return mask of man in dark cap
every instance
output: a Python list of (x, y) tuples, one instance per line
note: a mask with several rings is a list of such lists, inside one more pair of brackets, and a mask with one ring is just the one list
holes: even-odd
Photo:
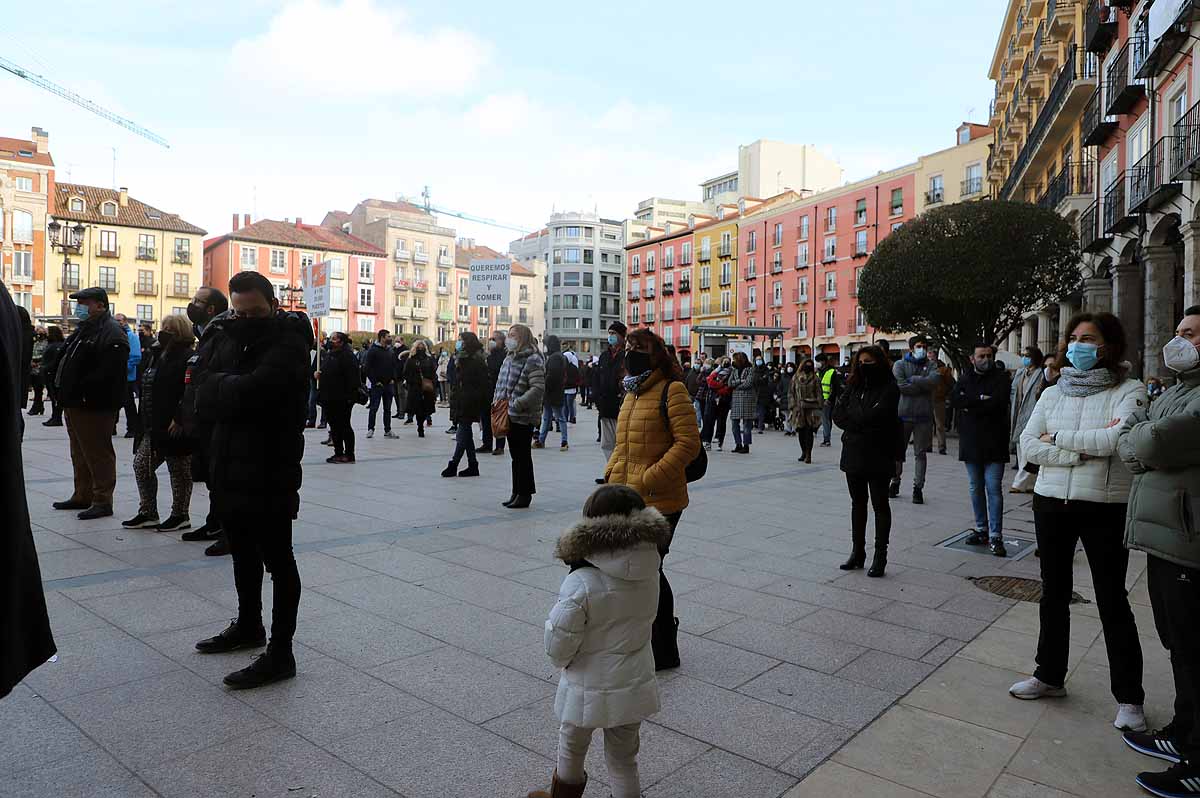
[(74, 491), (70, 499), (52, 504), (55, 509), (81, 510), (78, 517), (84, 520), (111, 516), (113, 491), (116, 483), (116, 460), (111, 438), (118, 410), (124, 405), (126, 393), (126, 371), (130, 348), (127, 333), (110, 314), (107, 292), (100, 287), (90, 287), (69, 295), (76, 303), (73, 313), (80, 323), (64, 344), (55, 378), (59, 404), (64, 408), (74, 475)]
[[(608, 327), (608, 345), (601, 354), (598, 362), (593, 370), (593, 396), (598, 413), (601, 433), (601, 449), (607, 461), (615, 447), (617, 422), (624, 395), (623, 385), (624, 371), (624, 348), (627, 329), (623, 323), (614, 320)], [(604, 477), (595, 479), (597, 483), (604, 483)]]

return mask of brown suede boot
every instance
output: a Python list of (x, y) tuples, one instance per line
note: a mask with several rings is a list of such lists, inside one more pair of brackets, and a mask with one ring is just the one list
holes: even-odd
[(569, 784), (560, 780), (555, 770), (552, 779), (552, 785), (550, 791), (538, 790), (528, 793), (527, 798), (581, 798), (586, 788), (587, 782), (587, 776), (585, 772), (583, 784)]

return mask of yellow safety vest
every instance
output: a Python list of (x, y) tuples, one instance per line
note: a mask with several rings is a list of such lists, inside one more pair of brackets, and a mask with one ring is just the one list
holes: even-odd
[(831, 397), (833, 377), (836, 369), (830, 368), (825, 371), (821, 378), (821, 382), (823, 399), (828, 401)]

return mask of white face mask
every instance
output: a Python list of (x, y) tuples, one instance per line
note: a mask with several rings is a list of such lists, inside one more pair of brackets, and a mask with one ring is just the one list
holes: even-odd
[(1164, 364), (1170, 369), (1181, 373), (1195, 368), (1200, 362), (1200, 352), (1192, 342), (1180, 336), (1176, 336), (1163, 347)]

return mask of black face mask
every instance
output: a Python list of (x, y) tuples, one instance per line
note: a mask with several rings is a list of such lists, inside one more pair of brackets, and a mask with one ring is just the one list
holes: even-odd
[(633, 376), (638, 376), (650, 370), (651, 366), (651, 359), (648, 353), (630, 350), (626, 353), (625, 360), (626, 368), (629, 374)]
[(189, 303), (186, 311), (188, 319), (195, 325), (200, 326), (206, 325), (211, 318), (207, 311), (207, 306), (203, 305), (198, 305), (194, 303)]
[(163, 348), (167, 348), (173, 342), (173, 335), (169, 332), (161, 331), (158, 333), (157, 340), (158, 344)]
[(254, 341), (264, 336), (271, 326), (273, 319), (269, 317), (261, 318), (238, 317), (228, 327), (230, 332), (239, 342), (246, 344)]

